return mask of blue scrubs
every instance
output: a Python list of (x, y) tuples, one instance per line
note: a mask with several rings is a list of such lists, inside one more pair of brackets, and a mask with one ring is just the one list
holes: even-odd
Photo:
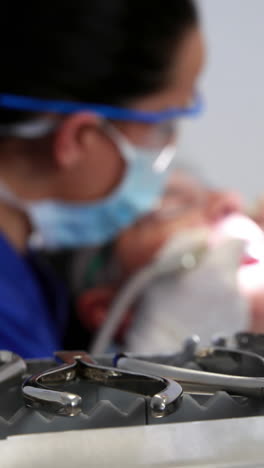
[(68, 319), (68, 309), (66, 292), (49, 267), (38, 258), (37, 254), (30, 252), (23, 256), (17, 253), (2, 235), (0, 235), (0, 349), (11, 350), (26, 358), (39, 358), (52, 356), (54, 351), (63, 348), (63, 340)]

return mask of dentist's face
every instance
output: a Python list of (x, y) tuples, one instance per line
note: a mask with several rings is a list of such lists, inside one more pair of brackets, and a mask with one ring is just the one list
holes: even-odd
[[(80, 120), (80, 126), (79, 131), (72, 131), (71, 126), (65, 127), (65, 132), (72, 133), (71, 139), (78, 136), (78, 142), (69, 143), (69, 139), (65, 138), (66, 144), (60, 146), (60, 162), (69, 161), (66, 171), (62, 169), (60, 184), (60, 199), (75, 201), (86, 201), (97, 200), (110, 194), (122, 180), (125, 169), (125, 162), (117, 147), (105, 132), (99, 122), (91, 120), (86, 126), (84, 121)], [(202, 36), (198, 28), (192, 28), (186, 34), (179, 49), (171, 52), (171, 65), (167, 72), (167, 85), (154, 94), (146, 96), (128, 104), (131, 109), (156, 112), (174, 107), (185, 107), (190, 103), (196, 89), (196, 83), (204, 61), (204, 46)], [(131, 143), (149, 148), (156, 146), (162, 147), (168, 143), (172, 137), (171, 128), (175, 137), (175, 126), (160, 124), (148, 124), (136, 122), (118, 122), (113, 123)], [(75, 128), (78, 123), (78, 116), (76, 116)]]

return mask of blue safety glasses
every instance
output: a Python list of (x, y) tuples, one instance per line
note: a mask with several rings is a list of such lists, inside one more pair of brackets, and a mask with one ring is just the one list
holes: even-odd
[(43, 112), (53, 112), (59, 114), (68, 114), (88, 111), (106, 119), (122, 121), (130, 121), (154, 124), (158, 124), (167, 121), (181, 118), (194, 117), (200, 114), (203, 109), (203, 102), (200, 96), (197, 94), (190, 105), (185, 108), (171, 108), (156, 112), (148, 112), (105, 105), (73, 102), (69, 101), (49, 100), (31, 97), (7, 94), (0, 94), (0, 108), (3, 108), (22, 111)]

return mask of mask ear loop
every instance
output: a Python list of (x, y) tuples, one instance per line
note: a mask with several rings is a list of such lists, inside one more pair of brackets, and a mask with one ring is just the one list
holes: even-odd
[(24, 208), (23, 203), (21, 203), (18, 197), (10, 191), (7, 185), (2, 181), (0, 181), (0, 200), (1, 200), (7, 203), (12, 207), (20, 210), (24, 212), (25, 211)]
[(102, 126), (103, 130), (106, 134), (117, 147), (121, 155), (125, 161), (129, 163), (136, 159), (136, 152), (133, 143), (130, 142), (123, 133), (112, 124), (105, 120), (102, 122)]
[(14, 137), (28, 139), (34, 139), (43, 137), (49, 134), (54, 131), (59, 125), (59, 123), (54, 121), (50, 119), (39, 118), (39, 119), (27, 121), (27, 122), (11, 124), (0, 124), (0, 136), (5, 137)]
[(19, 210), (27, 216), (31, 227), (32, 231), (29, 238), (28, 245), (35, 248), (43, 248), (44, 244), (43, 239), (40, 233), (36, 229), (30, 218), (27, 207), (27, 202), (21, 202), (19, 198), (12, 192), (4, 182), (0, 180), (0, 199), (8, 204), (12, 207)]
[[(132, 143), (124, 136), (122, 132), (118, 130), (115, 126), (105, 121), (104, 120), (103, 127), (105, 132), (117, 146), (120, 152), (125, 159), (129, 162), (133, 161), (137, 155), (137, 145)], [(177, 145), (174, 143), (169, 143), (159, 150), (157, 148), (157, 156), (154, 162), (152, 167), (155, 172), (161, 173), (166, 171), (174, 159), (177, 152)], [(146, 148), (146, 154), (152, 151)]]

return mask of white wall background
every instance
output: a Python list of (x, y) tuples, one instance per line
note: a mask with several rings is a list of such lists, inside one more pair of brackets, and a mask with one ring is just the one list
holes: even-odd
[(202, 174), (211, 182), (217, 186), (238, 189), (248, 200), (252, 200), (260, 193), (264, 193), (264, 39), (264, 0), (198, 0), (201, 10), (204, 28), (207, 37), (208, 47), (208, 61), (201, 87), (205, 96), (207, 109), (203, 117), (185, 124), (182, 143), (185, 157), (201, 169)]

